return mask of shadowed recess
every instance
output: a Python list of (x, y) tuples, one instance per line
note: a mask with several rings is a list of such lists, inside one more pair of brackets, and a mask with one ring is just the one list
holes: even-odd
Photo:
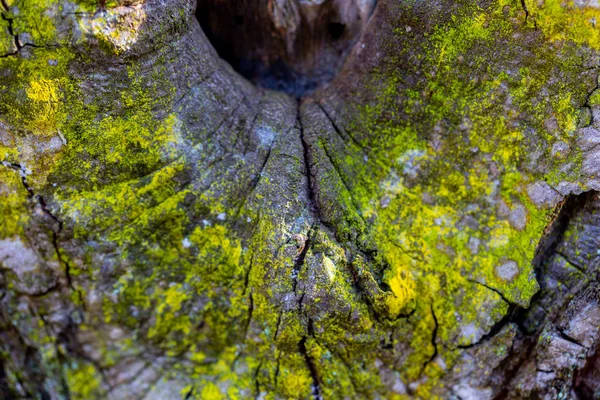
[(222, 58), (231, 64), (236, 71), (259, 86), (284, 92), (297, 97), (309, 94), (319, 87), (331, 81), (340, 69), (352, 48), (359, 38), (375, 7), (376, 0), (198, 0), (196, 16), (208, 38)]

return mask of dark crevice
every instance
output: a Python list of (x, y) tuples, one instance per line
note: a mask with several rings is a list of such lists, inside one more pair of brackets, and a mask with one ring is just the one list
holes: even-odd
[(438, 320), (434, 310), (433, 303), (430, 304), (430, 309), (434, 324), (431, 337), (431, 343), (434, 349), (433, 353), (428, 360), (425, 361), (421, 369), (420, 376), (423, 374), (426, 368), (430, 363), (434, 361), (438, 354), (437, 336), (438, 332), (439, 326)]
[(250, 292), (249, 299), (250, 305), (249, 303), (248, 312), (248, 316), (244, 331), (244, 338), (247, 338), (248, 334), (248, 330), (249, 330), (253, 315), (254, 307), (254, 303), (253, 294), (254, 293)]
[(221, 58), (227, 62), (240, 74), (261, 87), (284, 92), (298, 98), (309, 94), (331, 81), (342, 67), (346, 58), (359, 39), (375, 8), (375, 2), (354, 0), (314, 2), (291, 0), (272, 1), (262, 0), (242, 0), (231, 2), (223, 2), (219, 0), (199, 0), (197, 4), (196, 17), (207, 37)]
[(255, 399), (258, 399), (260, 395), (261, 391), (260, 388), (260, 384), (258, 380), (258, 376), (262, 367), (263, 360), (262, 362), (262, 359), (259, 363), (259, 364), (255, 370), (253, 375), (253, 379), (255, 384)]
[(578, 263), (573, 261), (570, 256), (569, 256), (565, 254), (561, 251), (555, 250), (555, 254), (559, 255), (560, 256), (569, 264), (579, 271), (584, 274), (586, 274), (586, 269)]
[(552, 370), (545, 370), (540, 368), (536, 368), (537, 373), (538, 372), (547, 373), (553, 373), (556, 371)]
[(520, 0), (521, 5), (523, 10), (524, 10), (525, 14), (525, 22), (527, 22), (529, 18), (529, 12), (527, 7), (526, 4), (525, 0)]
[(507, 298), (505, 296), (501, 291), (493, 287), (481, 282), (477, 281), (478, 280), (466, 279), (471, 283), (479, 285), (499, 295), (502, 300), (510, 306), (513, 307), (517, 307), (517, 304), (513, 302)]
[(65, 277), (69, 287), (72, 292), (77, 294), (81, 307), (85, 309), (82, 293), (74, 287), (71, 274), (71, 267), (68, 261), (63, 258), (60, 248), (59, 241), (59, 237), (63, 230), (64, 226), (62, 221), (49, 210), (44, 198), (40, 195), (36, 195), (34, 190), (29, 184), (26, 177), (27, 173), (24, 167), (17, 163), (12, 163), (4, 161), (1, 164), (11, 169), (18, 171), (21, 177), (21, 181), (23, 186), (27, 192), (29, 198), (36, 201), (45, 215), (55, 222), (56, 227), (51, 229), (51, 241), (59, 263), (64, 266)]
[(296, 117), (300, 134), (300, 138), (303, 149), (303, 154), (306, 177), (307, 177), (307, 185), (309, 205), (311, 212), (316, 215), (318, 221), (322, 222), (314, 188), (314, 177), (310, 163), (311, 157), (309, 144), (306, 139), (301, 116), (301, 110), (302, 104), (300, 100), (298, 100), (297, 105), (297, 117)]
[(274, 387), (276, 388), (278, 384), (279, 377), (280, 371), (280, 367), (281, 351), (279, 351), (278, 354), (276, 363), (276, 367), (274, 379)]
[[(595, 91), (600, 90), (600, 83), (598, 82), (598, 78), (600, 78), (597, 74), (596, 79), (596, 85), (588, 94), (587, 92), (586, 98), (584, 102), (583, 107), (590, 111), (590, 121), (588, 125), (585, 126), (588, 127), (594, 125), (595, 121), (594, 120), (594, 113), (592, 112), (592, 108), (590, 102), (591, 98)], [(598, 67), (596, 66), (592, 69), (597, 69)]]
[(299, 346), (299, 350), (303, 357), (305, 361), (307, 367), (310, 373), (313, 384), (312, 385), (312, 394), (314, 400), (322, 400), (318, 373), (316, 366), (308, 353), (306, 346), (306, 342), (309, 336), (313, 336), (314, 334), (312, 323), (312, 319), (309, 319), (308, 326), (308, 335), (303, 336), (298, 345)]
[(345, 31), (346, 26), (342, 23), (336, 22), (330, 22), (327, 27), (328, 32), (332, 39), (336, 40), (340, 39), (343, 35)]
[(573, 374), (573, 386), (578, 399), (582, 400), (587, 399), (597, 399), (600, 392), (600, 343), (597, 343), (594, 353), (587, 358), (584, 366)]
[(367, 156), (367, 149), (347, 130), (343, 129), (336, 123), (332, 117), (325, 108), (320, 102), (316, 102), (317, 105), (330, 122), (332, 126), (338, 135), (344, 141), (346, 141), (345, 136), (346, 136)]
[(0, 58), (12, 57), (18, 55), (23, 49), (28, 47), (33, 48), (55, 48), (60, 46), (55, 44), (41, 45), (37, 45), (33, 43), (25, 42), (27, 43), (22, 43), (18, 33), (15, 33), (14, 28), (14, 18), (10, 18), (4, 13), (10, 13), (10, 8), (5, 0), (0, 0), (0, 4), (3, 10), (0, 11), (0, 18), (8, 23), (8, 31), (9, 35), (13, 37), (13, 41), (16, 49), (15, 51), (0, 55)]
[(17, 398), (17, 394), (13, 392), (9, 385), (5, 367), (4, 362), (3, 356), (1, 356), (0, 359), (0, 398), (5, 399)]
[(274, 339), (277, 340), (279, 332), (282, 319), (283, 311), (282, 311), (280, 312), (279, 312), (277, 321), (276, 326), (275, 334), (274, 335)]
[(10, 9), (6, 1), (7, 0), (1, 0), (2, 8), (3, 6), (4, 11), (0, 13), (1, 18), (8, 23), (8, 29), (9, 33), (13, 38), (15, 46), (17, 50), (15, 52), (4, 55), (5, 57), (11, 55), (15, 55), (19, 53), (23, 46), (19, 39), (19, 35), (15, 34), (13, 24), (14, 20), (13, 18), (9, 18), (4, 14), (10, 12)]
[(248, 289), (250, 274), (252, 270), (254, 261), (254, 251), (252, 251), (250, 259), (250, 263), (249, 266), (246, 271), (244, 278), (244, 289), (243, 294), (245, 295)]
[[(400, 320), (409, 318), (416, 313), (416, 308), (414, 308), (409, 312), (400, 314), (394, 318), (390, 318), (389, 316), (382, 313), (377, 309), (376, 302), (372, 293), (369, 293), (368, 289), (364, 287), (363, 278), (360, 277), (356, 267), (352, 262), (346, 264), (352, 278), (353, 285), (356, 291), (361, 297), (367, 307), (369, 313), (375, 320), (390, 323), (394, 323)], [(350, 320), (351, 314), (347, 315)]]
[(359, 204), (355, 199), (353, 192), (349, 186), (347, 179), (345, 175), (341, 170), (337, 163), (330, 154), (325, 143), (322, 146), (324, 152), (327, 158), (339, 177), (352, 201), (355, 210), (357, 214), (366, 226), (367, 223), (362, 214), (362, 211)]
[(585, 348), (581, 343), (567, 334), (561, 329), (558, 329), (556, 330), (559, 336), (564, 340), (583, 348)]
[[(263, 175), (266, 166), (270, 158), (275, 142), (278, 138), (274, 138), (270, 144), (265, 157), (256, 175), (251, 182), (250, 189), (243, 199), (241, 203), (236, 212), (236, 218), (240, 215), (246, 203), (258, 186)], [(260, 111), (256, 113), (256, 114), (251, 124), (250, 131), (252, 131), (259, 116), (260, 115)], [(261, 104), (259, 100), (259, 106)], [(246, 152), (244, 150), (244, 155)]]
[(493, 324), (489, 331), (485, 334), (477, 341), (470, 344), (464, 345), (458, 345), (457, 348), (464, 349), (468, 349), (476, 347), (485, 342), (493, 338), (506, 326), (511, 323), (512, 315), (517, 306), (513, 304), (514, 305), (509, 305), (507, 312), (500, 320)]
[[(510, 394), (513, 382), (518, 376), (523, 367), (527, 365), (527, 361), (532, 359), (533, 355), (537, 348), (540, 333), (548, 324), (548, 318), (556, 318), (567, 304), (563, 303), (573, 294), (567, 294), (566, 298), (552, 300), (558, 308), (554, 314), (547, 313), (540, 321), (535, 314), (530, 314), (531, 310), (543, 305), (544, 297), (548, 295), (542, 290), (533, 296), (530, 302), (530, 307), (526, 308), (516, 307), (508, 312), (506, 317), (501, 321), (503, 325), (512, 321), (519, 329), (517, 340), (513, 345), (518, 347), (510, 349), (508, 357), (501, 362), (494, 370), (492, 376), (495, 382), (503, 382), (501, 387), (494, 393), (493, 399), (504, 399)], [(576, 195), (571, 195), (566, 198), (556, 207), (555, 216), (544, 232), (537, 248), (533, 263), (535, 275), (538, 282), (543, 282), (546, 271), (546, 264), (554, 255), (558, 254), (557, 247), (564, 241), (566, 232), (570, 223), (577, 214), (581, 210), (591, 201), (597, 192), (591, 191)], [(560, 337), (580, 347), (582, 345), (565, 334), (559, 329), (554, 329)], [(530, 327), (527, 322), (531, 319), (535, 319), (536, 323)], [(488, 339), (493, 336), (488, 334)], [(567, 261), (572, 262), (563, 256)], [(497, 333), (498, 329), (493, 329)]]

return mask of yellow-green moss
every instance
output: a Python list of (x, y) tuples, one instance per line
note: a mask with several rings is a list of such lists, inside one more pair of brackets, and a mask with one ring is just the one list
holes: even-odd
[(27, 225), (30, 218), (27, 206), (27, 198), (28, 194), (22, 184), (19, 172), (8, 168), (0, 164), (0, 239), (3, 239), (23, 234), (23, 230)]
[(600, 17), (600, 10), (596, 7), (592, 5), (577, 5), (575, 1), (547, 0), (543, 2), (531, 0), (525, 0), (524, 2), (529, 14), (528, 25), (533, 28), (539, 28), (550, 41), (571, 41), (579, 45), (586, 45), (596, 50), (600, 50), (600, 31), (596, 25)]
[(88, 399), (101, 398), (101, 394), (100, 387), (101, 379), (100, 375), (92, 364), (81, 361), (75, 362), (66, 367), (65, 376), (66, 382), (69, 388), (69, 393), (73, 399)]
[[(356, 190), (365, 214), (374, 219), (372, 230), (377, 247), (390, 266), (383, 276), (393, 291), (394, 278), (402, 281), (403, 287), (411, 287), (416, 303), (417, 324), (411, 326), (411, 345), (414, 351), (400, 369), (406, 380), (417, 380), (423, 372), (430, 378), (418, 392), (427, 397), (436, 386), (436, 378), (443, 374), (434, 361), (421, 368), (432, 354), (433, 309), (436, 314), (438, 353), (449, 368), (458, 353), (454, 350), (461, 327), (470, 324), (479, 328), (485, 315), (497, 320), (507, 311), (508, 304), (484, 285), (491, 287), (510, 302), (526, 307), (538, 288), (531, 263), (538, 241), (551, 217), (551, 210), (535, 207), (527, 195), (526, 186), (545, 177), (540, 173), (525, 172), (524, 166), (535, 151), (546, 156), (551, 166), (546, 174), (547, 180), (560, 179), (556, 173), (561, 162), (550, 157), (551, 146), (559, 140), (571, 142), (579, 112), (576, 105), (586, 97), (581, 83), (555, 81), (556, 69), (575, 80), (573, 70), (575, 51), (567, 47), (561, 52), (538, 45), (532, 49), (536, 56), (546, 58), (549, 66), (525, 64), (516, 74), (505, 70), (504, 61), (519, 59), (521, 50), (512, 33), (521, 29), (525, 15), (517, 2), (499, 2), (486, 9), (463, 7), (461, 15), (454, 15), (434, 29), (421, 44), (425, 56), (418, 72), (428, 78), (420, 86), (408, 87), (390, 72), (390, 76), (378, 77), (377, 90), (380, 94), (375, 103), (364, 107), (354, 130), (366, 130), (373, 139), (369, 162), (384, 166), (376, 176), (366, 166), (363, 173), (371, 175), (372, 184)], [(508, 210), (524, 210), (523, 227), (514, 225), (497, 211), (503, 202)], [(497, 274), (500, 265), (515, 261), (519, 271), (513, 280), (507, 281)], [(405, 118), (388, 118), (400, 98), (403, 102)], [(549, 116), (556, 121), (557, 130), (550, 135), (545, 129)], [(551, 93), (548, 99), (540, 99), (543, 88)], [(526, 121), (515, 123), (520, 114), (526, 116)], [(582, 160), (574, 152), (571, 156), (576, 163)], [(399, 28), (397, 35), (410, 35)], [(381, 88), (381, 79), (389, 85)]]

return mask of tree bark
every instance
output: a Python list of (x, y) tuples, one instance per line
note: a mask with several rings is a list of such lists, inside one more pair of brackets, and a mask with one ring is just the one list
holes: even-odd
[(597, 276), (600, 265), (600, 157), (599, 36), (596, 24), (600, 11), (593, 2), (521, 1), (450, 2), (288, 1), (231, 2), (179, 0), (113, 1), (13, 1), (2, 1), (0, 83), (0, 398), (73, 398), (156, 399), (179, 398), (444, 398), (467, 399), (518, 398), (597, 398), (599, 393), (600, 299)]

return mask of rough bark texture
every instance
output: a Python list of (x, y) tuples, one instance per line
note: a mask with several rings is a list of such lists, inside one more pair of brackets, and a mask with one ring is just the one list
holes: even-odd
[[(407, 1), (351, 2), (360, 28), (349, 28), (348, 47), (305, 45), (308, 1), (259, 1), (267, 12), (296, 9), (299, 18), (291, 41), (288, 27), (250, 42), (258, 48), (234, 47), (233, 61), (250, 55), (269, 71), (275, 53), (291, 48), (282, 61), (293, 70), (284, 80), (303, 75), (311, 83), (287, 90), (294, 94), (310, 92), (299, 99), (249, 83), (220, 58), (198, 24), (203, 16), (192, 0), (107, 1), (104, 9), (94, 1), (2, 0), (0, 53), (0, 394), (5, 398), (112, 398), (116, 399), (217, 398), (430, 398), (481, 399), (504, 398), (598, 398), (600, 391), (600, 287), (596, 276), (600, 267), (600, 119), (598, 6), (593, 1)], [(321, 79), (321, 60), (336, 61), (327, 71), (338, 75)], [(344, 2), (324, 1), (325, 10), (338, 10)], [(333, 56), (314, 62), (321, 50)], [(226, 17), (236, 10), (222, 6)]]

